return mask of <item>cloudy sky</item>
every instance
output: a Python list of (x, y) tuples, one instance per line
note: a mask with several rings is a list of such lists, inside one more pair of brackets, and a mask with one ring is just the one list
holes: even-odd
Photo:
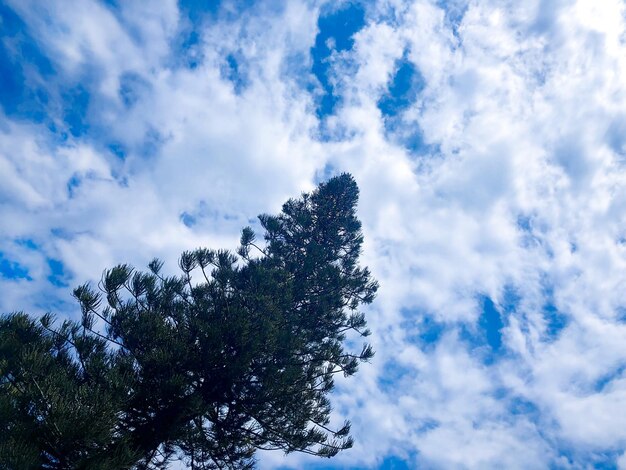
[(0, 310), (77, 315), (70, 288), (101, 276), (102, 269), (124, 261), (142, 267), (156, 255), (174, 269), (179, 252), (199, 246), (235, 248), (241, 227), (254, 223), (258, 213), (279, 211), (281, 204), (338, 172), (352, 172), (362, 190), (359, 211), (366, 239), (363, 258), (381, 284), (378, 300), (366, 310), (377, 355), (351, 379), (339, 382), (333, 397), (336, 422), (351, 418), (356, 446), (330, 461), (272, 453), (260, 455), (260, 468), (360, 469), (465, 468), (626, 468), (626, 7), (621, 0), (489, 0), (269, 1), (0, 0)]

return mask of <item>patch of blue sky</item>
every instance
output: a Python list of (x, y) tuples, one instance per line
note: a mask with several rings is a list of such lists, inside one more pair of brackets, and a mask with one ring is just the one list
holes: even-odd
[(378, 467), (379, 470), (410, 470), (414, 468), (414, 467), (411, 463), (410, 459), (406, 459), (395, 456), (386, 456)]
[(51, 312), (57, 315), (58, 320), (68, 319), (77, 321), (81, 319), (81, 314), (80, 310), (77, 306), (75, 299), (68, 295), (58, 294), (67, 289), (62, 289), (57, 293), (49, 292), (45, 295), (41, 295), (34, 299), (33, 306), (35, 307), (27, 313), (34, 314), (46, 312)]
[(24, 247), (30, 250), (35, 250), (39, 249), (39, 245), (33, 240), (28, 238), (20, 238), (15, 240), (15, 243), (19, 246)]
[(259, 2), (264, 8), (273, 8), (277, 9), (282, 8), (282, 2), (260, 2), (253, 0), (178, 0), (178, 7), (182, 16), (186, 17), (191, 23), (194, 29), (198, 28), (208, 21), (213, 21), (217, 20), (226, 21), (232, 21), (241, 19), (241, 15), (245, 12), (259, 6)]
[(579, 136), (566, 136), (554, 146), (553, 155), (554, 160), (566, 173), (570, 180), (574, 185), (578, 185), (586, 181), (589, 175), (589, 164), (584, 147), (581, 143)]
[(332, 177), (337, 175), (337, 170), (335, 166), (327, 162), (322, 169), (317, 170), (314, 176), (314, 183), (317, 185), (325, 181), (326, 181)]
[(520, 239), (520, 243), (523, 248), (531, 248), (534, 246), (540, 245), (541, 241), (533, 234), (532, 219), (531, 215), (522, 214), (518, 215), (516, 223), (518, 231), (521, 235)]
[(536, 16), (533, 23), (531, 23), (530, 32), (549, 35), (555, 32), (555, 25), (558, 21), (558, 13), (565, 3), (560, 0), (540, 0), (536, 10)]
[(517, 217), (517, 228), (520, 234), (520, 243), (523, 248), (530, 248), (539, 247), (543, 249), (546, 255), (550, 258), (554, 257), (553, 251), (549, 244), (543, 240), (542, 233), (546, 228), (541, 226), (541, 223), (537, 223), (533, 215), (525, 214), (519, 214)]
[(47, 262), (50, 273), (47, 278), (49, 282), (53, 285), (57, 287), (68, 287), (69, 285), (68, 281), (70, 277), (66, 271), (64, 264), (59, 260), (51, 258), (47, 258)]
[(509, 314), (517, 311), (521, 300), (521, 296), (519, 290), (513, 285), (508, 284), (504, 286), (502, 295), (499, 304), (498, 304), (502, 312), (506, 314)]
[(561, 333), (570, 323), (570, 316), (565, 313), (558, 310), (554, 296), (554, 288), (546, 277), (542, 282), (543, 286), (542, 292), (544, 300), (544, 302), (541, 308), (541, 312), (544, 322), (543, 340), (549, 342), (556, 340)]
[(417, 123), (413, 123), (410, 125), (403, 125), (395, 127), (393, 133), (388, 132), (387, 135), (392, 135), (395, 142), (401, 145), (409, 152), (414, 155), (419, 155), (435, 153), (439, 151), (439, 146), (430, 146), (425, 143), (421, 129)]
[(32, 279), (27, 268), (21, 265), (19, 262), (11, 260), (6, 254), (0, 251), (0, 276), (5, 279), (14, 280), (21, 279), (32, 280)]
[(81, 178), (78, 174), (74, 174), (68, 181), (66, 185), (69, 197), (72, 198), (76, 195), (76, 192), (78, 188), (81, 184), (82, 182)]
[(7, 6), (0, 4), (0, 22), (2, 29), (0, 36), (0, 105), (7, 116), (39, 123), (45, 123), (49, 130), (63, 143), (69, 136), (84, 137), (90, 129), (88, 114), (91, 98), (87, 85), (91, 78), (97, 77), (96, 71), (85, 70), (86, 76), (77, 81), (67, 82), (57, 73), (51, 61), (46, 55), (45, 50), (29, 33), (27, 26), (14, 11)]
[(297, 51), (292, 51), (286, 54), (282, 61), (280, 72), (282, 76), (287, 77), (302, 90), (306, 90), (311, 93), (316, 89), (317, 84), (317, 80), (311, 73), (311, 58), (309, 54), (299, 50)]
[(523, 416), (530, 419), (534, 422), (538, 421), (541, 415), (540, 411), (537, 405), (531, 401), (523, 397), (519, 396), (512, 396), (506, 398), (507, 406), (508, 410), (511, 415), (516, 416)]
[[(98, 180), (102, 180), (102, 177), (98, 176), (98, 174), (92, 171), (82, 172), (83, 173), (76, 172), (70, 177), (66, 184), (67, 191), (69, 198), (74, 198), (78, 196), (81, 188), (84, 184), (86, 182)], [(117, 182), (121, 184), (123, 183), (123, 178), (117, 178)]]
[(128, 108), (134, 106), (149, 89), (150, 85), (146, 80), (136, 73), (132, 72), (127, 72), (120, 75), (119, 95), (124, 105)]
[(425, 85), (424, 79), (415, 65), (410, 61), (405, 53), (403, 57), (397, 61), (394, 74), (387, 91), (378, 101), (378, 107), (385, 118), (397, 115), (404, 110), (414, 102), (419, 94), (423, 89)]
[(617, 461), (621, 454), (618, 452), (608, 452), (601, 454), (596, 454), (592, 461), (592, 468), (596, 470), (618, 470), (620, 467), (617, 462)]
[(614, 381), (623, 377), (626, 370), (626, 364), (621, 364), (609, 372), (603, 375), (598, 379), (594, 383), (593, 391), (597, 393), (601, 393), (608, 388), (610, 388), (610, 384)]
[(180, 216), (180, 220), (186, 227), (190, 228), (194, 227), (197, 223), (197, 218), (194, 216), (186, 212), (182, 212)]
[(423, 142), (423, 134), (417, 122), (406, 122), (404, 118), (405, 111), (412, 105), (416, 104), (419, 96), (425, 86), (425, 81), (418, 68), (409, 60), (406, 51), (404, 55), (396, 64), (394, 75), (391, 80), (388, 89), (378, 100), (377, 105), (381, 112), (387, 137), (403, 146), (412, 153), (421, 153), (434, 150)]
[(525, 249), (534, 245), (540, 244), (540, 240), (533, 234), (532, 216), (525, 214), (519, 214), (517, 218), (517, 223), (516, 223), (518, 231), (522, 233), (522, 245)]
[(125, 160), (128, 152), (127, 147), (123, 143), (119, 142), (113, 142), (106, 144), (106, 148), (110, 153), (116, 157), (121, 160)]
[(518, 229), (524, 232), (532, 232), (531, 219), (532, 221), (531, 216), (524, 214), (520, 214), (517, 218), (517, 225)]
[(38, 44), (30, 35), (25, 24), (14, 11), (7, 6), (0, 3), (0, 24), (2, 28), (0, 35), (0, 105), (7, 116), (25, 119), (36, 122), (41, 122), (45, 120), (47, 115), (46, 111), (50, 98), (48, 91), (44, 85), (55, 72), (51, 62), (40, 49)]
[(434, 349), (446, 332), (452, 330), (453, 326), (440, 321), (432, 314), (410, 309), (403, 309), (402, 312), (404, 319), (402, 323), (402, 328), (406, 335), (408, 341), (418, 346), (425, 351), (430, 351)]
[[(33, 280), (27, 267), (23, 266), (18, 262), (12, 259), (4, 253), (0, 251), (0, 277), (12, 280), (18, 279)], [(62, 262), (58, 259), (47, 257), (46, 261), (48, 269), (47, 281), (56, 287), (68, 287), (68, 282), (71, 278)], [(13, 241), (17, 246), (25, 248), (32, 251), (36, 251), (40, 250), (40, 246), (33, 240), (28, 238), (21, 238)], [(53, 231), (52, 235), (55, 236), (63, 235), (62, 238), (68, 239), (68, 234)]]
[(340, 100), (336, 92), (332, 77), (333, 60), (336, 59), (338, 53), (351, 50), (354, 45), (354, 36), (365, 24), (365, 8), (360, 2), (349, 2), (337, 8), (336, 5), (323, 8), (318, 21), (318, 32), (314, 45), (311, 49), (312, 66), (311, 71), (317, 79), (320, 89), (316, 94), (317, 102), (316, 114), (320, 119), (333, 114)]
[(62, 227), (55, 227), (50, 230), (50, 234), (54, 237), (69, 241), (70, 240), (74, 239), (76, 235), (76, 233)]
[(115, 9), (119, 8), (119, 0), (101, 0), (102, 3), (110, 7)]
[(389, 361), (385, 363), (384, 369), (378, 378), (377, 381), (379, 388), (383, 391), (388, 392), (402, 388), (403, 384), (407, 379), (409, 380), (415, 376), (415, 370), (410, 367), (406, 366), (394, 361)]
[[(310, 465), (304, 465), (302, 468), (312, 470), (370, 470), (374, 467), (378, 470), (407, 470), (415, 468), (414, 460), (416, 460), (416, 453), (411, 453), (405, 456), (391, 455), (384, 456), (375, 467), (371, 466), (353, 465), (348, 466), (344, 465), (318, 463), (314, 463)], [(293, 470), (293, 467), (277, 467), (281, 470)]]
[(227, 80), (232, 84), (235, 94), (240, 95), (245, 89), (249, 83), (248, 74), (247, 76), (244, 59), (241, 54), (232, 53), (227, 55), (222, 66), (220, 71), (222, 78)]
[(419, 332), (416, 337), (422, 345), (427, 347), (437, 344), (446, 330), (446, 325), (443, 323), (436, 320), (433, 316), (425, 315), (419, 325)]
[(545, 327), (544, 336), (547, 341), (552, 341), (556, 340), (561, 332), (570, 324), (570, 320), (569, 316), (559, 311), (555, 305), (548, 302), (542, 308), (542, 313), (545, 323)]
[(477, 303), (480, 307), (481, 311), (475, 324), (461, 324), (459, 327), (459, 338), (466, 343), (468, 347), (476, 357), (480, 358), (484, 364), (488, 365), (492, 364), (505, 354), (506, 349), (503, 345), (502, 336), (502, 330), (505, 325), (500, 311), (491, 298), (485, 295), (479, 295), (477, 298)]
[[(539, 312), (543, 321), (542, 340), (548, 342), (556, 340), (561, 333), (570, 323), (570, 317), (565, 313), (558, 310), (554, 296), (554, 290), (546, 276), (541, 280), (542, 286), (541, 294), (543, 301), (539, 307)], [(504, 289), (500, 301), (497, 307), (504, 317), (513, 314), (517, 315), (523, 331), (528, 332), (527, 327), (528, 318), (523, 312), (519, 310), (519, 305), (522, 299), (518, 289), (511, 285), (504, 286)], [(518, 219), (518, 226), (525, 226), (529, 223), (527, 218)], [(485, 310), (481, 316), (483, 322), (487, 321), (485, 314)]]
[(479, 318), (478, 324), (484, 335), (486, 342), (494, 353), (498, 353), (502, 347), (502, 331), (504, 324), (501, 315), (493, 301), (488, 296), (483, 296), (482, 301), (482, 312)]
[[(204, 59), (201, 46), (202, 29), (214, 21), (225, 21), (240, 20), (244, 12), (254, 8), (259, 2), (252, 0), (179, 0), (178, 5), (180, 13), (182, 19), (178, 33), (172, 38), (171, 45), (172, 52), (170, 61), (173, 66), (195, 69), (201, 64)], [(281, 3), (275, 2), (277, 6)]]
[[(70, 78), (59, 73), (47, 55), (45, 46), (37, 42), (30, 34), (27, 26), (16, 13), (7, 6), (0, 4), (0, 23), (2, 27), (0, 34), (0, 105), (7, 117), (26, 120), (37, 123), (43, 123), (51, 133), (50, 137), (62, 145), (70, 137), (85, 139), (101, 144), (101, 139), (107, 135), (106, 129), (98, 128), (97, 122), (91, 114), (98, 98), (91, 91), (96, 88), (101, 75), (97, 69), (92, 66), (86, 66), (76, 75)], [(132, 87), (123, 80), (125, 99), (128, 103), (137, 93), (138, 85), (134, 82)]]
[(177, 65), (186, 67), (193, 70), (197, 68), (202, 62), (204, 58), (200, 41), (200, 34), (197, 30), (189, 29), (183, 29), (174, 43), (173, 52), (173, 58), (172, 62)]
[[(556, 470), (564, 468), (580, 468), (600, 470), (618, 470), (617, 460), (620, 456), (623, 450), (611, 449), (602, 450), (589, 448), (585, 446), (565, 446), (559, 447), (559, 453), (561, 460), (557, 463), (553, 463), (549, 466), (551, 470)], [(563, 460), (567, 461), (568, 466), (565, 466)]]
[(614, 119), (614, 120), (608, 127), (605, 138), (608, 143), (610, 148), (617, 154), (621, 156), (626, 156), (626, 115), (622, 115)]
[(144, 158), (149, 159), (155, 157), (159, 152), (162, 147), (166, 141), (166, 139), (156, 128), (150, 127), (146, 132), (142, 141), (139, 145), (137, 149), (138, 155)]
[(561, 427), (558, 421), (543, 410), (536, 404), (523, 397), (511, 394), (502, 399), (508, 406), (509, 415), (502, 415), (503, 421), (512, 424), (522, 422), (526, 423), (531, 422), (537, 435), (550, 449), (551, 456), (541, 463), (542, 467), (553, 470), (568, 468), (597, 468), (587, 465), (595, 460), (592, 455), (594, 449), (584, 448), (580, 445), (573, 445), (571, 441), (559, 437), (559, 433), (555, 431)]
[(469, 6), (469, 0), (437, 0), (437, 6), (444, 10), (446, 14), (446, 18), (451, 21), (458, 25), (462, 20)]
[(174, 68), (184, 68), (195, 69), (201, 64), (204, 58), (201, 46), (201, 36), (200, 23), (196, 22), (189, 16), (190, 12), (182, 9), (181, 14), (183, 18), (188, 18), (188, 21), (181, 21), (177, 32), (170, 41), (170, 50), (169, 65)]
[(445, 21), (449, 24), (454, 35), (459, 39), (458, 29), (468, 8), (469, 4), (468, 0), (438, 0), (436, 5), (445, 11)]
[[(172, 65), (194, 69), (198, 67), (204, 59), (201, 44), (202, 29), (214, 21), (225, 21), (240, 20), (244, 12), (254, 8), (259, 2), (252, 0), (179, 0), (178, 5), (180, 13), (182, 19), (178, 33), (171, 39), (172, 53), (170, 59)], [(276, 7), (281, 3), (276, 1)]]
[(185, 15), (195, 26), (201, 23), (209, 16), (214, 16), (219, 12), (220, 8), (224, 2), (221, 0), (178, 0), (178, 6), (182, 15)]
[(90, 101), (90, 94), (84, 86), (79, 84), (64, 91), (62, 95), (63, 109), (63, 119), (70, 134), (75, 137), (79, 137), (86, 134), (90, 127), (88, 120), (88, 112)]
[(215, 208), (210, 207), (205, 201), (201, 201), (191, 211), (183, 211), (179, 216), (179, 220), (187, 227), (192, 228), (204, 222), (208, 221), (226, 223), (239, 223), (240, 219), (237, 215), (223, 212)]

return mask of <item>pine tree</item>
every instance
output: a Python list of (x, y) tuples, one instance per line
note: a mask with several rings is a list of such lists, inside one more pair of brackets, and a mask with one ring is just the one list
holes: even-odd
[(264, 243), (257, 243), (252, 228), (244, 228), (237, 253), (202, 248), (180, 255), (181, 276), (162, 275), (162, 263), (154, 259), (145, 273), (123, 264), (105, 271), (97, 290), (86, 283), (73, 291), (82, 309), (81, 322), (64, 321), (59, 327), (51, 314), (35, 320), (20, 312), (0, 318), (0, 469), (51, 468), (115, 469), (165, 468), (172, 458), (182, 456), (191, 469), (218, 468), (253, 468), (256, 449), (273, 449), (330, 457), (352, 445), (349, 421), (339, 429), (329, 428), (331, 409), (329, 398), (335, 374), (354, 375), (359, 363), (374, 356), (369, 344), (353, 354), (344, 348), (347, 333), (369, 335), (360, 305), (372, 302), (378, 286), (367, 269), (357, 265), (363, 239), (356, 213), (358, 189), (351, 175), (345, 174), (323, 183), (313, 192), (287, 202), (278, 216), (263, 215), (258, 218), (265, 232)]

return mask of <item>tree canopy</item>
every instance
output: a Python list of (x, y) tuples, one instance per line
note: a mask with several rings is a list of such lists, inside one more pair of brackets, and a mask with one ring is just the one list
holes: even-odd
[(276, 449), (328, 457), (352, 446), (349, 421), (338, 429), (330, 427), (331, 405), (328, 397), (335, 374), (354, 375), (360, 362), (372, 358), (372, 348), (366, 344), (356, 351), (346, 351), (346, 334), (369, 335), (360, 305), (372, 302), (378, 287), (367, 268), (358, 266), (363, 238), (356, 210), (359, 189), (351, 176), (346, 173), (321, 184), (312, 192), (284, 203), (280, 214), (259, 216), (265, 240), (257, 244), (252, 228), (244, 227), (238, 252), (201, 248), (181, 254), (179, 276), (163, 275), (163, 263), (153, 259), (145, 273), (122, 264), (105, 271), (97, 287), (86, 284), (73, 290), (83, 312), (81, 321), (58, 321), (49, 313), (36, 320), (22, 312), (0, 316), (0, 469), (114, 469), (165, 468), (173, 458), (181, 458), (192, 468), (253, 468), (256, 449)]

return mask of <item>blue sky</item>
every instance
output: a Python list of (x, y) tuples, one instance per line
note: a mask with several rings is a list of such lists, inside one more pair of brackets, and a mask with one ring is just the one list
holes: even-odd
[(338, 382), (333, 398), (335, 422), (352, 419), (355, 447), (326, 462), (303, 456), (261, 452), (259, 466), (264, 469), (545, 468), (626, 468), (626, 176), (626, 7), (621, 0), (532, 0), (521, 2), (495, 0), (263, 1), (78, 1), (70, 8), (62, 1), (10, 0), (0, 6), (0, 311), (52, 312), (73, 318), (79, 312), (70, 295), (71, 287), (99, 277), (103, 269), (124, 261), (140, 267), (157, 255), (174, 271), (179, 253), (198, 246), (236, 248), (240, 227), (255, 223), (256, 214), (277, 211), (283, 202), (336, 173), (351, 171), (362, 190), (359, 211), (365, 234), (364, 260), (382, 285), (376, 302), (366, 310), (377, 356), (352, 379)]

